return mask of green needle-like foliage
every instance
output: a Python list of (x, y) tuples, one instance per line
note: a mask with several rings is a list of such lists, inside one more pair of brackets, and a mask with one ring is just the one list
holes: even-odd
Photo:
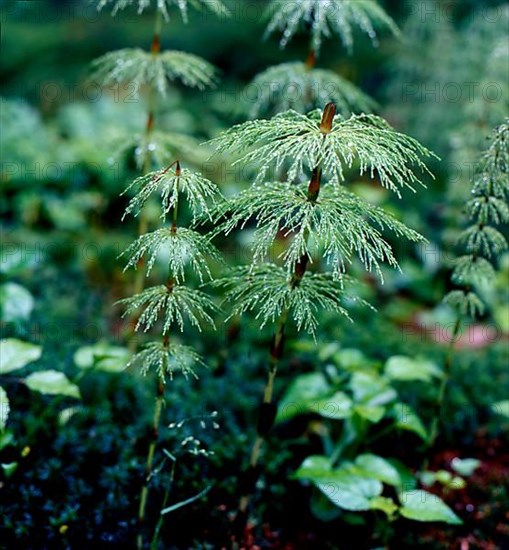
[(432, 157), (432, 153), (413, 139), (396, 131), (381, 118), (374, 115), (355, 115), (345, 119), (339, 115), (335, 116), (332, 129), (328, 134), (322, 131), (320, 123), (322, 111), (317, 110), (305, 115), (292, 111), (279, 114), (269, 120), (254, 120), (235, 126), (212, 141), (219, 152), (244, 153), (236, 163), (253, 164), (259, 167), (256, 183), (264, 180), (270, 168), (279, 171), (285, 167), (288, 171), (288, 180), (293, 181), (312, 171), (318, 164), (322, 167), (324, 176), (337, 183), (344, 180), (344, 169), (352, 167), (357, 162), (361, 176), (368, 171), (372, 179), (377, 176), (382, 186), (400, 195), (400, 187), (412, 189), (421, 183), (413, 168), (430, 173), (421, 158)]
[[(298, 331), (304, 330), (315, 336), (319, 325), (319, 311), (326, 310), (348, 317), (344, 299), (353, 299), (345, 288), (345, 270), (355, 254), (368, 270), (374, 269), (381, 275), (380, 264), (398, 265), (390, 246), (383, 233), (388, 231), (416, 242), (423, 238), (384, 211), (345, 189), (346, 169), (355, 169), (362, 174), (367, 173), (382, 185), (399, 195), (402, 188), (412, 189), (421, 182), (415, 171), (428, 172), (422, 159), (433, 154), (411, 138), (395, 131), (381, 118), (369, 115), (355, 116), (346, 119), (336, 114), (335, 104), (329, 103), (324, 110), (303, 115), (291, 110), (267, 120), (257, 120), (238, 125), (212, 140), (220, 152), (241, 153), (238, 163), (255, 166), (257, 173), (252, 186), (217, 209), (218, 231), (229, 234), (237, 227), (244, 228), (251, 220), (257, 226), (252, 240), (253, 264), (238, 270), (223, 283), (230, 287), (226, 297), (233, 303), (233, 316), (254, 311), (262, 327), (272, 322), (275, 326), (256, 438), (252, 448), (239, 505), (236, 524), (245, 525), (251, 492), (259, 473), (260, 450), (273, 423), (277, 408), (273, 398), (276, 373), (284, 350), (285, 332), (288, 321), (293, 321)], [(287, 244), (279, 258), (282, 264), (262, 263), (279, 237)], [(322, 273), (310, 271), (315, 256), (328, 262), (333, 271)], [(286, 174), (285, 182), (265, 180), (269, 169)]]
[(257, 311), (256, 318), (260, 321), (262, 329), (266, 324), (276, 322), (285, 310), (293, 320), (299, 331), (303, 329), (314, 336), (319, 324), (318, 311), (323, 310), (328, 310), (350, 318), (347, 311), (341, 304), (345, 294), (343, 281), (333, 280), (331, 274), (305, 274), (297, 286), (286, 270), (274, 264), (267, 263), (262, 265), (241, 267), (234, 271), (229, 278), (214, 284), (225, 285), (230, 288), (226, 298), (234, 304), (231, 316)]
[(118, 301), (119, 304), (126, 306), (124, 316), (131, 316), (139, 310), (144, 309), (138, 319), (135, 330), (143, 329), (145, 333), (157, 322), (158, 318), (163, 317), (162, 335), (165, 335), (175, 323), (183, 332), (185, 319), (188, 318), (191, 324), (201, 331), (203, 322), (213, 327), (214, 323), (210, 314), (218, 310), (207, 295), (199, 290), (177, 285), (160, 285), (145, 289), (140, 294)]
[(107, 6), (112, 7), (112, 15), (116, 15), (118, 11), (123, 10), (134, 5), (137, 9), (139, 15), (147, 9), (154, 8), (158, 10), (166, 20), (170, 20), (169, 10), (173, 7), (178, 8), (182, 18), (186, 23), (188, 18), (188, 10), (189, 6), (198, 9), (207, 9), (219, 16), (228, 14), (228, 10), (220, 0), (99, 0), (98, 5), (98, 9), (100, 10)]
[(251, 187), (229, 201), (222, 212), (226, 219), (217, 229), (228, 234), (238, 225), (242, 228), (253, 218), (258, 229), (255, 233), (253, 248), (255, 261), (263, 260), (280, 234), (292, 237), (291, 242), (281, 255), (287, 272), (292, 273), (304, 254), (312, 262), (312, 257), (321, 252), (332, 268), (337, 278), (341, 277), (353, 254), (357, 255), (368, 271), (374, 269), (381, 275), (380, 263), (386, 262), (393, 266), (398, 266), (390, 245), (383, 237), (383, 231), (388, 230), (398, 237), (404, 237), (414, 242), (422, 241), (423, 237), (400, 222), (381, 208), (371, 205), (356, 195), (339, 186), (325, 186), (315, 202), (308, 201), (307, 185), (273, 182)]
[(107, 53), (93, 62), (91, 79), (100, 83), (104, 86), (126, 83), (132, 83), (137, 94), (143, 86), (148, 86), (159, 93), (163, 97), (167, 95), (170, 81), (179, 81), (186, 86), (202, 90), (215, 84), (216, 71), (215, 67), (198, 56), (185, 52), (168, 50), (155, 55), (151, 52), (136, 48), (128, 48)]
[(147, 255), (148, 259), (146, 266), (148, 277), (157, 259), (160, 252), (164, 252), (166, 263), (169, 271), (178, 283), (185, 279), (185, 269), (188, 265), (203, 283), (204, 277), (212, 278), (208, 265), (208, 260), (213, 259), (220, 262), (221, 258), (217, 250), (206, 237), (188, 228), (179, 228), (165, 227), (140, 236), (121, 256), (128, 256), (128, 262), (125, 268), (136, 267), (141, 259)]
[(377, 40), (375, 27), (385, 27), (395, 34), (398, 34), (398, 29), (394, 22), (380, 6), (374, 0), (301, 0), (297, 1), (279, 0), (272, 0), (267, 9), (267, 13), (271, 18), (267, 28), (266, 35), (278, 31), (283, 33), (280, 43), (281, 47), (285, 47), (296, 33), (307, 26), (311, 27), (312, 46), (315, 51), (319, 51), (324, 38), (329, 38), (334, 34), (338, 35), (347, 49), (351, 51), (353, 44), (353, 27), (359, 28), (368, 35), (375, 45)]
[(150, 342), (139, 352), (135, 354), (129, 362), (126, 368), (140, 368), (141, 374), (146, 375), (150, 370), (154, 370), (160, 378), (164, 378), (167, 374), (171, 380), (176, 372), (182, 373), (186, 378), (190, 375), (197, 378), (194, 366), (198, 365), (204, 367), (206, 366), (199, 355), (190, 347), (174, 343)]
[(276, 114), (291, 109), (300, 112), (306, 112), (332, 102), (337, 106), (338, 112), (346, 116), (358, 112), (371, 112), (375, 106), (375, 102), (350, 82), (330, 70), (312, 68), (308, 64), (300, 62), (291, 62), (272, 67), (261, 73), (252, 81), (246, 94), (251, 93), (253, 89), (257, 91), (256, 99), (250, 108), (249, 114), (250, 118)]
[(450, 292), (443, 300), (456, 310), (459, 314), (474, 317), (484, 313), (485, 308), (483, 303), (472, 288), (493, 279), (495, 275), (494, 265), (499, 255), (508, 249), (508, 243), (503, 233), (495, 227), (509, 222), (509, 118), (494, 130), (489, 147), (483, 155), (473, 182), (472, 199), (466, 203), (466, 211), (470, 224), (459, 236), (458, 245), (466, 253), (456, 260), (452, 278), (453, 282), (462, 288)]
[(124, 194), (135, 189), (136, 193), (127, 206), (124, 217), (128, 214), (138, 215), (150, 196), (156, 192), (160, 194), (162, 205), (162, 212), (161, 216), (163, 219), (170, 213), (177, 203), (180, 193), (185, 197), (186, 203), (191, 210), (195, 221), (200, 217), (205, 216), (211, 219), (210, 204), (217, 202), (218, 187), (199, 173), (193, 172), (187, 169), (182, 169), (179, 175), (168, 169), (154, 171), (135, 179), (124, 192)]

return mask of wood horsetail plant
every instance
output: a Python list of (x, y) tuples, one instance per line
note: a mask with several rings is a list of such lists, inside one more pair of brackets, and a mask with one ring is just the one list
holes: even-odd
[[(201, 90), (216, 85), (216, 70), (210, 63), (195, 55), (181, 51), (161, 49), (161, 34), (163, 21), (170, 20), (170, 8), (177, 7), (185, 24), (188, 19), (188, 7), (207, 9), (217, 16), (229, 14), (220, 0), (98, 0), (98, 10), (111, 6), (113, 15), (135, 4), (139, 14), (150, 8), (154, 10), (154, 28), (150, 51), (137, 48), (126, 48), (108, 53), (97, 59), (93, 64), (93, 72), (91, 79), (105, 86), (130, 85), (129, 91), (134, 91), (137, 97), (144, 90), (147, 100), (147, 117), (144, 131), (127, 139), (119, 148), (119, 151), (134, 150), (136, 163), (143, 175), (153, 170), (167, 165), (175, 158), (195, 160), (199, 142), (187, 135), (158, 130), (156, 126), (156, 116), (159, 101), (168, 96), (171, 82), (179, 82), (185, 86)], [(137, 294), (143, 287), (143, 270), (139, 269), (135, 279), (134, 290)], [(139, 219), (138, 231), (140, 235), (148, 230), (147, 216), (143, 212)]]
[(209, 238), (190, 228), (177, 226), (179, 205), (184, 198), (195, 222), (204, 215), (211, 219), (210, 204), (215, 204), (219, 196), (217, 186), (199, 174), (181, 168), (179, 160), (166, 168), (137, 178), (126, 190), (136, 190), (126, 209), (126, 214), (139, 215), (146, 202), (154, 192), (160, 194), (163, 222), (169, 216), (172, 222), (154, 231), (142, 235), (121, 255), (127, 258), (126, 269), (139, 266), (140, 259), (147, 258), (147, 277), (161, 253), (165, 254), (168, 277), (165, 283), (147, 288), (141, 292), (119, 302), (126, 308), (124, 315), (131, 316), (141, 310), (135, 329), (147, 332), (161, 320), (160, 338), (146, 344), (130, 361), (127, 366), (139, 367), (144, 375), (154, 369), (157, 379), (157, 394), (153, 418), (152, 435), (147, 457), (145, 479), (140, 498), (138, 548), (143, 546), (142, 530), (144, 522), (150, 481), (153, 474), (153, 466), (164, 399), (164, 387), (167, 374), (172, 379), (175, 372), (180, 372), (187, 376), (195, 376), (195, 366), (205, 365), (198, 353), (192, 348), (181, 344), (171, 336), (171, 332), (183, 332), (186, 322), (201, 331), (203, 325), (215, 326), (211, 315), (218, 310), (209, 297), (200, 290), (184, 285), (189, 275), (197, 276), (201, 282), (212, 277), (208, 264), (212, 260), (220, 260), (219, 252), (210, 244)]
[[(253, 220), (257, 228), (254, 235), (252, 265), (239, 268), (231, 277), (219, 283), (231, 287), (227, 297), (233, 301), (233, 315), (254, 311), (262, 326), (271, 324), (275, 327), (256, 436), (247, 468), (243, 473), (240, 488), (242, 494), (237, 515), (237, 528), (245, 525), (249, 502), (260, 472), (259, 461), (263, 444), (274, 422), (277, 407), (274, 398), (274, 384), (279, 363), (283, 355), (286, 326), (292, 320), (297, 328), (315, 335), (319, 325), (318, 310), (330, 310), (340, 315), (349, 316), (342, 300), (348, 296), (346, 269), (356, 256), (368, 270), (375, 270), (380, 276), (382, 262), (397, 267), (397, 261), (384, 234), (388, 231), (414, 242), (422, 241), (422, 237), (379, 207), (374, 206), (345, 188), (346, 171), (355, 168), (361, 175), (366, 174), (398, 195), (403, 188), (415, 189), (421, 182), (418, 172), (429, 173), (422, 159), (433, 154), (413, 139), (397, 132), (378, 116), (363, 115), (344, 118), (336, 114), (335, 104), (329, 103), (322, 112), (318, 110), (305, 115), (290, 110), (269, 120), (256, 120), (235, 126), (213, 140), (219, 152), (242, 153), (237, 163), (255, 164), (259, 169), (253, 185), (224, 205), (217, 216), (218, 230), (227, 234)], [(289, 238), (289, 244), (280, 256), (278, 265), (264, 262), (279, 234)], [(285, 170), (288, 179), (283, 182), (267, 180), (268, 169)], [(320, 257), (329, 268), (321, 272), (314, 269)]]
[(509, 222), (509, 118), (493, 131), (490, 145), (482, 156), (472, 183), (472, 198), (466, 203), (466, 214), (470, 225), (460, 233), (457, 245), (464, 253), (454, 261), (452, 281), (456, 287), (445, 296), (444, 301), (456, 311), (457, 317), (444, 363), (444, 373), (438, 395), (436, 411), (430, 433), (429, 446), (432, 447), (438, 435), (440, 419), (452, 366), (454, 347), (460, 335), (462, 322), (465, 317), (475, 318), (485, 313), (485, 306), (477, 291), (494, 280), (496, 259), (509, 248), (507, 239), (497, 228)]
[[(154, 30), (149, 52), (136, 48), (126, 48), (105, 54), (94, 62), (92, 79), (105, 85), (133, 84), (135, 93), (146, 92), (147, 117), (144, 131), (127, 139), (120, 150), (134, 150), (136, 163), (141, 174), (126, 191), (136, 191), (125, 212), (139, 217), (138, 238), (124, 254), (127, 258), (127, 267), (137, 268), (134, 284), (134, 296), (121, 301), (126, 308), (125, 315), (132, 316), (143, 310), (134, 322), (134, 330), (147, 332), (162, 318), (161, 339), (147, 344), (135, 354), (128, 366), (139, 366), (143, 374), (155, 369), (157, 380), (156, 400), (153, 417), (152, 434), (146, 462), (145, 480), (141, 491), (138, 515), (139, 528), (137, 546), (143, 548), (143, 533), (150, 480), (153, 474), (153, 466), (164, 399), (164, 385), (167, 374), (171, 378), (177, 370), (186, 376), (194, 374), (194, 365), (203, 364), (200, 357), (193, 349), (170, 339), (170, 330), (175, 328), (182, 331), (186, 322), (200, 329), (203, 323), (213, 325), (211, 314), (215, 308), (211, 300), (201, 291), (184, 285), (190, 271), (202, 281), (210, 275), (207, 261), (220, 258), (207, 238), (189, 228), (176, 226), (180, 197), (184, 196), (195, 221), (198, 215), (208, 212), (207, 201), (214, 198), (217, 192), (216, 186), (199, 174), (181, 168), (179, 161), (171, 162), (175, 158), (193, 160), (199, 145), (191, 136), (161, 131), (155, 127), (159, 101), (168, 95), (170, 82), (179, 82), (185, 86), (202, 90), (215, 84), (216, 69), (200, 57), (186, 52), (170, 50), (164, 52), (161, 47), (162, 22), (170, 19), (170, 8), (177, 8), (184, 22), (187, 22), (188, 8), (206, 9), (219, 16), (228, 13), (221, 0), (99, 0), (98, 9), (111, 7), (113, 15), (135, 4), (139, 14), (152, 7), (154, 14)], [(171, 216), (171, 225), (150, 232), (144, 205), (154, 193), (160, 193), (162, 204), (162, 219)], [(165, 283), (143, 290), (144, 262), (148, 261), (146, 275), (150, 274), (159, 254), (164, 249), (167, 255), (168, 278)], [(132, 351), (137, 342), (132, 339)], [(153, 540), (157, 538), (157, 528)]]
[(346, 49), (351, 52), (353, 45), (353, 28), (359, 28), (371, 38), (372, 44), (377, 45), (375, 27), (385, 27), (398, 35), (398, 30), (394, 22), (374, 0), (304, 0), (297, 2), (289, 2), (285, 0), (272, 0), (268, 5), (266, 14), (269, 21), (266, 31), (266, 36), (276, 32), (282, 32), (280, 45), (283, 49), (298, 31), (307, 32), (310, 36), (310, 45), (309, 54), (305, 62), (291, 62), (271, 67), (257, 76), (250, 85), (250, 89), (254, 88), (258, 93), (249, 113), (251, 118), (292, 109), (303, 113), (333, 101), (339, 114), (347, 116), (355, 112), (372, 112), (375, 102), (349, 81), (332, 71), (314, 67), (322, 46), (323, 39), (338, 35)]

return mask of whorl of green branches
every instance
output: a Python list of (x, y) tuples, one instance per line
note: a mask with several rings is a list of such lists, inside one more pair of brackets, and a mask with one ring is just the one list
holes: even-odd
[(307, 112), (331, 102), (335, 104), (339, 113), (345, 116), (349, 116), (355, 112), (371, 112), (376, 104), (372, 99), (347, 80), (329, 70), (311, 68), (306, 63), (298, 62), (291, 62), (272, 67), (261, 73), (255, 78), (246, 90), (246, 95), (251, 94), (254, 89), (258, 93), (249, 110), (249, 117), (254, 118), (267, 115), (271, 115), (291, 109), (300, 112)]
[(177, 282), (184, 281), (185, 269), (188, 265), (203, 283), (204, 277), (212, 278), (207, 262), (212, 259), (220, 263), (221, 258), (217, 250), (206, 237), (190, 229), (181, 227), (179, 228), (165, 227), (140, 236), (122, 255), (129, 257), (125, 269), (136, 267), (141, 258), (148, 256), (147, 269), (147, 276), (149, 275), (157, 259), (160, 252), (164, 252), (166, 266)]
[(140, 293), (128, 298), (119, 301), (118, 304), (126, 306), (124, 316), (131, 316), (139, 310), (143, 310), (138, 319), (135, 330), (143, 329), (144, 333), (153, 327), (159, 318), (163, 318), (162, 334), (166, 335), (175, 323), (182, 333), (186, 317), (191, 324), (201, 331), (203, 323), (214, 326), (213, 320), (210, 314), (217, 311), (217, 308), (208, 296), (199, 290), (177, 285), (159, 285), (145, 289)]
[(165, 375), (169, 375), (171, 381), (175, 372), (181, 372), (186, 378), (191, 375), (196, 378), (195, 366), (207, 367), (206, 366), (199, 354), (190, 347), (174, 343), (150, 342), (139, 352), (135, 354), (129, 362), (126, 368), (134, 367), (139, 368), (141, 373), (145, 376), (151, 369), (155, 370), (159, 378), (164, 380)]
[(390, 246), (383, 236), (383, 232), (388, 230), (398, 237), (404, 237), (414, 242), (422, 241), (423, 237), (400, 222), (381, 208), (371, 205), (356, 195), (338, 186), (324, 186), (316, 202), (309, 202), (307, 194), (307, 185), (271, 182), (249, 188), (224, 204), (219, 210), (224, 220), (217, 230), (229, 234), (238, 224), (242, 228), (254, 218), (257, 228), (254, 237), (254, 261), (260, 261), (267, 255), (278, 236), (291, 237), (291, 241), (281, 256), (288, 273), (292, 273), (304, 254), (311, 262), (314, 255), (319, 251), (332, 268), (336, 277), (340, 279), (353, 254), (357, 255), (367, 270), (375, 269), (381, 277), (380, 263), (386, 262), (393, 266), (399, 266)]
[(218, 16), (228, 15), (228, 11), (224, 4), (219, 0), (98, 0), (98, 9), (100, 10), (107, 6), (112, 8), (112, 15), (116, 15), (117, 13), (133, 5), (136, 6), (138, 14), (142, 13), (147, 9), (155, 7), (168, 22), (170, 18), (169, 10), (173, 7), (177, 7), (184, 22), (187, 22), (188, 16), (188, 10), (189, 6), (198, 9), (207, 9)]
[(323, 310), (330, 310), (350, 319), (348, 312), (341, 304), (345, 296), (343, 280), (334, 280), (331, 274), (306, 273), (298, 285), (294, 285), (286, 270), (272, 263), (257, 265), (237, 268), (227, 279), (215, 281), (214, 285), (226, 286), (229, 290), (227, 294), (227, 300), (233, 304), (230, 317), (248, 312), (256, 311), (256, 319), (260, 321), (262, 328), (267, 324), (278, 320), (283, 311), (287, 311), (295, 323), (298, 330), (303, 329), (314, 336), (319, 324), (318, 311)]
[(503, 233), (494, 227), (509, 223), (509, 118), (493, 131), (490, 145), (483, 155), (479, 164), (477, 173), (474, 177), (472, 190), (473, 198), (466, 203), (466, 213), (470, 224), (459, 236), (458, 245), (466, 253), (455, 261), (452, 281), (462, 288), (449, 293), (443, 300), (461, 314), (473, 317), (484, 312), (484, 305), (473, 288), (494, 278), (495, 274), (494, 264), (501, 253), (508, 249), (508, 243)]
[(358, 28), (369, 36), (373, 44), (377, 43), (376, 27), (385, 27), (395, 34), (399, 33), (396, 25), (387, 13), (373, 0), (272, 0), (267, 9), (267, 13), (270, 20), (266, 32), (267, 36), (277, 31), (283, 33), (279, 44), (284, 48), (296, 33), (303, 28), (310, 27), (312, 48), (318, 53), (321, 47), (324, 38), (329, 38), (334, 34), (338, 35), (346, 48), (351, 51), (353, 44), (353, 28)]
[(104, 86), (126, 83), (132, 83), (137, 94), (143, 86), (148, 86), (159, 93), (163, 97), (167, 95), (170, 81), (179, 81), (186, 86), (202, 90), (215, 85), (216, 69), (209, 63), (200, 57), (186, 52), (168, 50), (157, 54), (137, 48), (126, 48), (120, 50), (109, 52), (94, 61), (92, 65), (92, 74), (90, 79), (99, 83)]
[[(136, 267), (143, 258), (147, 258), (146, 277), (150, 274), (158, 258), (166, 264), (167, 283), (151, 287), (117, 303), (125, 307), (123, 317), (138, 316), (135, 329), (146, 332), (162, 319), (163, 344), (151, 343), (137, 354), (131, 364), (142, 364), (142, 371), (146, 372), (153, 365), (161, 377), (166, 371), (172, 376), (174, 371), (179, 370), (186, 374), (192, 373), (191, 365), (198, 356), (187, 348), (168, 343), (170, 330), (175, 324), (183, 332), (186, 320), (201, 331), (203, 323), (214, 327), (212, 316), (218, 309), (209, 297), (202, 291), (184, 286), (188, 269), (203, 282), (205, 277), (211, 278), (208, 261), (221, 261), (221, 257), (207, 237), (189, 228), (177, 226), (179, 201), (185, 199), (195, 220), (204, 213), (211, 215), (207, 201), (216, 199), (220, 194), (216, 186), (201, 175), (180, 167), (180, 162), (176, 161), (166, 168), (140, 177), (128, 186), (126, 192), (135, 188), (137, 192), (126, 208), (126, 214), (138, 214), (152, 195), (159, 194), (163, 220), (171, 213), (172, 220), (170, 225), (139, 236), (121, 256), (127, 256), (127, 268)], [(184, 358), (177, 357), (178, 353), (187, 351)]]
[(179, 194), (183, 194), (187, 206), (191, 209), (194, 220), (202, 216), (211, 217), (210, 205), (216, 203), (218, 198), (218, 190), (216, 185), (200, 174), (183, 168), (178, 175), (173, 170), (165, 169), (149, 173), (135, 179), (126, 189), (123, 194), (135, 190), (136, 194), (130, 201), (125, 211), (124, 217), (128, 214), (138, 215), (148, 199), (154, 193), (160, 193), (162, 208), (161, 218), (165, 218), (177, 204), (179, 199)]
[(357, 165), (361, 176), (368, 171), (372, 179), (377, 177), (383, 186), (400, 195), (400, 188), (414, 189), (414, 185), (423, 185), (414, 169), (430, 174), (422, 158), (435, 156), (412, 138), (397, 132), (380, 117), (373, 115), (354, 115), (347, 119), (335, 115), (330, 133), (322, 133), (320, 126), (322, 111), (317, 110), (305, 115), (290, 110), (267, 120), (256, 120), (237, 125), (212, 140), (218, 152), (241, 153), (241, 158), (234, 163), (253, 164), (260, 167), (256, 179), (258, 183), (264, 180), (270, 167), (277, 171), (287, 169), (288, 181), (294, 181), (311, 172), (316, 166), (321, 165), (324, 176), (329, 178), (336, 184), (344, 180), (344, 169)]

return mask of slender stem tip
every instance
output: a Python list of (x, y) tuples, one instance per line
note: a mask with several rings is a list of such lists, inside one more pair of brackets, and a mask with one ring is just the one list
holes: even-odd
[(320, 125), (320, 132), (324, 134), (329, 134), (332, 130), (333, 119), (334, 119), (336, 112), (336, 107), (334, 103), (330, 102), (325, 106), (322, 117)]

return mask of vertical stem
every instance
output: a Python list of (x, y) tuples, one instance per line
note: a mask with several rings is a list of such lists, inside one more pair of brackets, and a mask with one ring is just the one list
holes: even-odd
[[(284, 308), (278, 321), (271, 347), (267, 377), (262, 403), (260, 407), (256, 438), (251, 451), (249, 468), (243, 472), (239, 485), (240, 485), (241, 496), (234, 526), (237, 536), (241, 535), (247, 521), (247, 510), (261, 470), (258, 465), (263, 445), (274, 423), (277, 411), (277, 406), (273, 400), (274, 386), (278, 365), (284, 351), (285, 335), (288, 313), (288, 309)], [(307, 193), (308, 201), (316, 203), (320, 190), (322, 170), (321, 161), (313, 170)], [(309, 261), (309, 256), (305, 252), (295, 265), (294, 272), (289, 283), (293, 289), (299, 285), (306, 271)], [(336, 110), (334, 104), (329, 103), (324, 110), (320, 126), (321, 133), (325, 135), (330, 133)]]
[(442, 379), (440, 385), (436, 405), (436, 409), (430, 430), (430, 434), (428, 442), (428, 449), (432, 449), (435, 443), (438, 433), (440, 418), (443, 412), (443, 408), (446, 392), (448, 382), (450, 378), (454, 352), (454, 348), (459, 336), (461, 325), (461, 321), (459, 316), (454, 326), (453, 332), (444, 362), (444, 370)]
[[(143, 548), (143, 529), (144, 525), (150, 480), (151, 480), (154, 457), (157, 444), (159, 428), (164, 398), (164, 380), (163, 375), (159, 375), (157, 383), (156, 396), (156, 400), (154, 408), (151, 439), (147, 456), (144, 484), (141, 491), (138, 515), (138, 525), (137, 548), (140, 550)], [(154, 24), (154, 30), (151, 45), (151, 52), (154, 57), (160, 53), (160, 38), (162, 27), (162, 19), (160, 11), (156, 9)], [(154, 124), (154, 91), (150, 89), (148, 97), (148, 110), (145, 130), (147, 142), (153, 132)], [(144, 263), (141, 259), (136, 272), (134, 283), (134, 294), (140, 293), (143, 288), (143, 281), (145, 273)], [(148, 221), (144, 210), (139, 216), (138, 235), (142, 235), (146, 233), (148, 229)], [(151, 156), (147, 145), (144, 157), (142, 172), (144, 174), (149, 173), (151, 168)], [(133, 350), (136, 346), (136, 342), (133, 340), (129, 347)], [(168, 345), (168, 337), (165, 335), (165, 345)]]
[[(160, 53), (160, 37), (162, 26), (162, 19), (160, 11), (156, 9), (154, 24), (154, 28), (151, 46), (151, 52), (154, 57)], [(148, 142), (153, 131), (155, 115), (154, 114), (154, 90), (150, 90), (148, 94), (148, 110), (145, 131), (146, 138)], [(142, 257), (138, 262), (134, 277), (133, 286), (133, 294), (139, 294), (143, 289), (143, 283), (145, 275), (145, 262)], [(148, 221), (145, 209), (142, 209), (139, 215), (138, 227), (137, 231), (138, 237), (148, 232)], [(143, 157), (142, 175), (149, 173), (151, 169), (151, 155), (148, 146)], [(135, 337), (128, 344), (128, 351), (135, 352), (137, 343)], [(132, 332), (134, 332), (135, 319), (131, 319)]]
[[(162, 19), (160, 11), (156, 10), (154, 25), (154, 30), (151, 45), (151, 52), (153, 56), (157, 56), (160, 52), (161, 45), (160, 42), (160, 37), (162, 26)], [(155, 108), (154, 91), (150, 90), (148, 94), (148, 108), (147, 119), (145, 129), (145, 134), (148, 141), (153, 131), (155, 118), (154, 112)], [(140, 260), (138, 264), (134, 282), (133, 293), (137, 294), (141, 292), (143, 288), (144, 271), (144, 261)], [(139, 216), (138, 235), (142, 235), (146, 233), (148, 229), (148, 222), (145, 210), (142, 210)], [(151, 155), (148, 147), (144, 154), (142, 173), (144, 175), (151, 171)]]
[(151, 480), (154, 458), (158, 437), (159, 427), (164, 399), (164, 378), (160, 375), (157, 382), (156, 397), (151, 434), (151, 441), (149, 447), (145, 470), (145, 480), (141, 491), (138, 515), (138, 527), (137, 546), (138, 550), (143, 549), (143, 529), (145, 520), (149, 486)]

